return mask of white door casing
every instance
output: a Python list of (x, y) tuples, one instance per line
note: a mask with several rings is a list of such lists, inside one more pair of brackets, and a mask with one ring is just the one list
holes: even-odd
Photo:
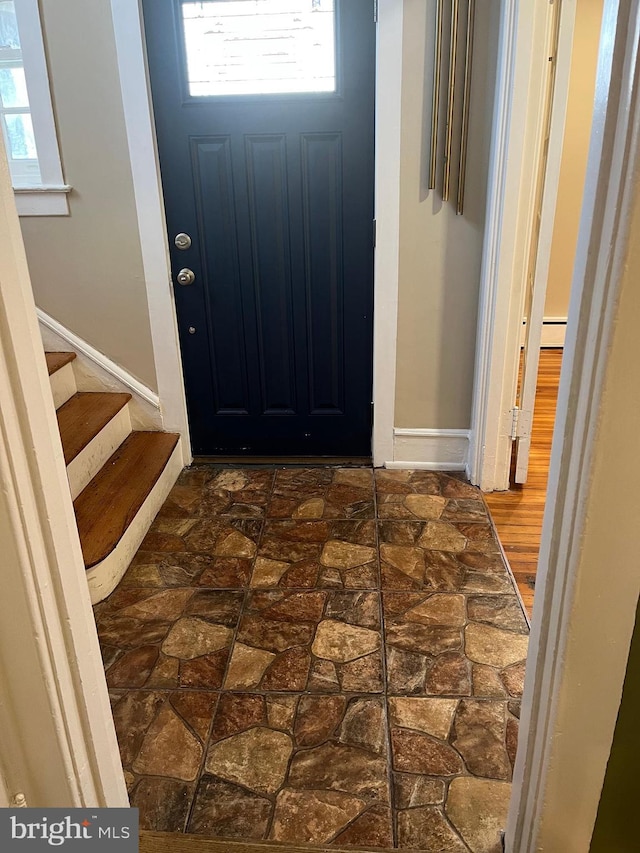
[[(529, 3), (524, 0), (504, 0), (500, 36), (484, 246), (482, 259), (470, 446), (467, 472), (471, 481), (486, 491), (508, 488), (513, 408), (516, 390), (526, 277), (536, 212), (538, 174), (531, 164), (540, 164), (545, 128), (545, 69), (550, 19), (554, 12), (549, 3)], [(576, 0), (562, 0), (560, 11), (561, 48), (557, 56), (553, 122), (547, 158), (547, 170), (551, 176), (559, 169), (562, 152), (562, 135), (557, 131), (563, 127), (568, 91)], [(537, 262), (541, 271), (548, 262), (541, 253), (551, 251), (546, 239), (540, 245)], [(553, 210), (548, 205), (542, 212), (553, 221)], [(541, 235), (549, 229), (548, 222), (541, 221)]]

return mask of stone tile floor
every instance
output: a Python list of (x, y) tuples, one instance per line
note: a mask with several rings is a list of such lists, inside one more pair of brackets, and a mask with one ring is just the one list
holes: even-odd
[(527, 625), (493, 533), (480, 492), (456, 475), (360, 468), (260, 468), (237, 470), (197, 465), (183, 472), (116, 591), (95, 609), (118, 738), (132, 805), (139, 807), (142, 828), (197, 833), (213, 837), (375, 848), (410, 848), (443, 853), (498, 853), (509, 798), (528, 639)]

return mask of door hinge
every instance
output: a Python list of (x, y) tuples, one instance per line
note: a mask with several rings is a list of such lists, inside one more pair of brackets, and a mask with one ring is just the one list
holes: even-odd
[(518, 406), (514, 406), (510, 413), (511, 415), (511, 426), (510, 437), (512, 441), (521, 438), (528, 438), (531, 432), (532, 420), (532, 411), (520, 409)]
[(374, 249), (376, 247), (377, 237), (377, 220), (373, 218), (372, 239)]
[(378, 23), (378, 0), (373, 0), (373, 17), (374, 23)]
[(512, 419), (511, 420), (511, 431), (510, 436), (512, 441), (516, 440), (518, 436), (518, 426), (520, 410), (518, 406), (514, 406), (511, 412)]

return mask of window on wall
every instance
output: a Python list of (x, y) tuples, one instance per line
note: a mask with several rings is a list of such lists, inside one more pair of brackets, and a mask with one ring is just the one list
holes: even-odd
[(64, 184), (52, 108), (37, 0), (0, 0), (0, 124), (15, 193), (19, 215), (59, 215), (68, 213), (67, 194), (70, 188)]

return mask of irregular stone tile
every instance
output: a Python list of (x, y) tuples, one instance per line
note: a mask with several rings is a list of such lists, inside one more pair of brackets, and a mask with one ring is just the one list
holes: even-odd
[(125, 783), (127, 788), (127, 792), (130, 794), (136, 782), (136, 776), (132, 773), (125, 770), (124, 775)]
[(380, 609), (379, 594), (372, 592), (363, 592), (342, 591), (333, 592), (328, 595), (325, 613), (327, 617), (339, 619), (344, 622), (362, 627), (380, 629)]
[(271, 696), (266, 699), (266, 706), (268, 723), (271, 728), (293, 731), (293, 725), (298, 702), (297, 696)]
[(321, 519), (323, 516), (325, 508), (325, 501), (321, 498), (312, 498), (307, 500), (306, 500), (296, 506), (291, 513), (291, 517), (305, 519)]
[(425, 551), (425, 569), (424, 588), (436, 591), (460, 592), (465, 591), (469, 575), (468, 571), (458, 558), (459, 555), (437, 551)]
[(258, 686), (269, 665), (277, 657), (274, 653), (248, 646), (240, 642), (236, 642), (233, 647), (228, 669), (224, 684), (224, 688), (228, 690), (235, 690)]
[(464, 578), (464, 582), (460, 589), (464, 593), (473, 593), (510, 594), (513, 592), (513, 585), (506, 573), (504, 574), (476, 572), (468, 572)]
[(463, 551), (466, 547), (467, 543), (467, 539), (457, 526), (447, 522), (439, 521), (430, 521), (425, 524), (418, 543), (423, 549), (453, 552)]
[(336, 667), (334, 663), (328, 660), (314, 660), (312, 665), (308, 683), (308, 689), (320, 692), (335, 692), (339, 690), (340, 686)]
[(439, 805), (443, 803), (445, 798), (445, 787), (444, 780), (436, 778), (430, 778), (420, 775), (411, 775), (399, 773), (393, 773), (395, 804), (396, 809), (406, 809), (429, 805)]
[(394, 769), (402, 772), (415, 773), (436, 776), (452, 776), (462, 772), (464, 768), (459, 754), (448, 745), (435, 739), (428, 735), (400, 728), (391, 728), (391, 738)]
[(469, 623), (465, 629), (465, 651), (468, 658), (475, 662), (503, 668), (526, 659), (528, 647), (528, 636), (511, 632), (477, 623)]
[(255, 556), (257, 549), (257, 542), (262, 529), (262, 522), (254, 519), (221, 520), (207, 519), (198, 521), (184, 538), (182, 547), (173, 550), (205, 552), (218, 557), (231, 557), (249, 559)]
[(198, 616), (205, 620), (217, 623), (234, 629), (239, 618), (244, 596), (241, 591), (221, 591), (217, 590), (205, 591), (197, 590), (185, 608), (185, 615)]
[(240, 732), (260, 726), (264, 726), (267, 722), (265, 700), (263, 696), (253, 694), (231, 693), (223, 693), (220, 698), (211, 731), (211, 742), (216, 742)]
[(487, 521), (487, 511), (484, 502), (478, 499), (452, 499), (447, 502), (447, 505), (442, 515), (442, 519), (458, 522), (462, 522)]
[(448, 653), (442, 655), (435, 660), (428, 670), (425, 681), (425, 693), (435, 695), (448, 695), (467, 696), (471, 694), (472, 689), (470, 673), (470, 665), (464, 655), (459, 653)]
[(184, 617), (174, 624), (162, 645), (163, 653), (170, 656), (188, 660), (215, 652), (228, 646), (232, 640), (233, 632), (230, 628), (215, 624), (209, 623), (199, 618), (191, 617)]
[(421, 582), (424, 576), (424, 555), (422, 550), (415, 547), (382, 543), (380, 547), (380, 557), (382, 561), (403, 574), (416, 581)]
[(469, 596), (467, 604), (469, 620), (490, 625), (495, 627), (518, 632), (528, 634), (528, 627), (519, 602), (515, 595), (507, 596), (493, 595), (489, 596)]
[(411, 494), (406, 496), (403, 502), (404, 506), (408, 509), (412, 516), (421, 519), (426, 519), (431, 520), (440, 518), (447, 502), (446, 499), (439, 496), (416, 494)]
[(178, 683), (180, 687), (215, 689), (221, 687), (229, 655), (229, 649), (227, 648), (211, 654), (191, 660), (179, 661)]
[(291, 567), (290, 563), (257, 556), (254, 566), (251, 582), (251, 588), (264, 587), (273, 587), (278, 585), (284, 575)]
[(373, 472), (371, 468), (355, 468), (338, 468), (334, 470), (333, 481), (334, 484), (350, 486), (369, 490), (373, 490)]
[(427, 667), (427, 658), (423, 655), (404, 651), (391, 647), (387, 647), (386, 657), (387, 661), (387, 686), (389, 691), (395, 693), (423, 693)]
[(204, 742), (207, 737), (213, 716), (218, 700), (218, 695), (207, 692), (181, 691), (170, 694), (170, 702), (173, 708), (190, 727), (199, 738)]
[(137, 565), (131, 565), (125, 574), (121, 581), (122, 587), (161, 587), (165, 585), (163, 582), (158, 565), (154, 563), (141, 563)]
[(518, 701), (508, 701), (508, 709), (511, 714), (518, 719), (520, 719), (521, 707), (521, 703), (518, 699)]
[[(503, 559), (500, 553), (492, 553), (486, 554), (473, 551), (467, 551), (457, 556), (458, 561), (471, 570), (485, 574), (489, 573), (502, 575), (506, 578), (508, 575)], [(512, 592), (513, 594), (513, 587), (511, 587)]]
[(480, 490), (476, 487), (460, 479), (453, 475), (439, 474), (441, 489), (441, 493), (444, 497), (451, 498), (461, 498), (480, 499), (481, 495)]
[(262, 616), (249, 612), (242, 616), (236, 640), (246, 645), (267, 650), (273, 652), (281, 652), (296, 646), (305, 645), (311, 641), (313, 634), (313, 625), (309, 623), (296, 624), (288, 622), (267, 619)]
[(487, 700), (461, 699), (456, 715), (451, 742), (463, 758), (469, 771), (477, 776), (496, 779), (507, 780), (511, 778), (511, 767), (505, 745), (505, 702)]
[(228, 781), (239, 784), (258, 793), (273, 794), (280, 788), (286, 776), (289, 759), (293, 751), (292, 739), (285, 733), (261, 727), (256, 727), (210, 745), (206, 759), (205, 766), (207, 771)]
[(143, 646), (143, 647), (125, 652), (107, 671), (106, 675), (108, 687), (140, 687), (144, 685), (149, 677), (158, 658), (159, 651), (157, 646)]
[(165, 699), (165, 695), (157, 692), (149, 691), (126, 691), (113, 710), (113, 717), (123, 766), (128, 767), (137, 755), (143, 742), (146, 732), (156, 716)]
[(326, 593), (317, 591), (308, 591), (297, 593), (284, 593), (278, 592), (252, 593), (249, 604), (250, 609), (260, 609), (265, 618), (269, 619), (296, 623), (301, 622), (318, 622), (322, 616), (326, 599)]
[[(501, 853), (500, 831), (505, 827), (511, 792), (510, 783), (469, 777), (460, 777), (451, 781), (445, 809), (447, 816), (471, 850), (486, 853)], [(477, 819), (482, 814), (482, 820)]]
[(461, 627), (466, 623), (465, 598), (461, 595), (435, 593), (417, 606), (412, 608), (405, 613), (404, 618), (410, 621), (433, 625), (438, 625), (454, 627)]
[(190, 819), (187, 828), (187, 832), (212, 837), (250, 839), (265, 839), (273, 807), (268, 799), (213, 777), (205, 775), (201, 779), (198, 786)]
[(203, 753), (202, 745), (194, 735), (190, 733), (182, 721), (168, 704), (165, 704), (148, 730), (139, 753), (132, 765), (132, 769), (138, 774), (157, 776), (170, 776), (185, 781), (193, 781), (197, 776)]
[(445, 818), (439, 808), (431, 806), (426, 806), (398, 812), (398, 847), (438, 851), (438, 853), (467, 853), (467, 849)]
[(197, 582), (198, 586), (214, 588), (240, 588), (248, 585), (251, 574), (251, 561), (246, 559), (232, 558), (219, 558), (207, 557), (211, 564), (202, 572)]
[(138, 620), (114, 615), (109, 615), (100, 619), (97, 625), (99, 638), (102, 644), (122, 648), (133, 648), (157, 642), (164, 639), (170, 627), (170, 622), (148, 622), (144, 623)]
[(277, 795), (273, 824), (268, 839), (280, 842), (321, 844), (327, 842), (361, 812), (366, 803), (362, 800), (345, 793), (334, 791), (295, 791), (286, 788)]
[(521, 698), (523, 693), (526, 665), (526, 661), (522, 661), (506, 668), (500, 674), (500, 678), (509, 695), (515, 698)]
[(377, 652), (349, 662), (341, 666), (339, 672), (340, 683), (343, 691), (352, 692), (358, 692), (377, 693), (383, 690), (382, 658)]
[(291, 648), (280, 654), (270, 665), (266, 671), (261, 683), (262, 690), (304, 690), (307, 685), (311, 663), (311, 656), (305, 648)]
[(321, 564), (328, 567), (342, 569), (348, 569), (363, 565), (374, 560), (376, 556), (375, 549), (368, 546), (353, 544), (335, 540), (331, 540), (324, 545), (320, 559)]
[(345, 696), (301, 696), (295, 722), (294, 734), (297, 745), (303, 747), (319, 745), (329, 738), (333, 733), (341, 721), (345, 711), (346, 701)]
[(506, 723), (506, 727), (505, 744), (512, 770), (514, 766), (516, 757), (518, 744), (519, 724), (517, 720), (510, 717), (508, 717)]
[(381, 638), (378, 632), (365, 628), (350, 625), (329, 618), (319, 623), (312, 647), (312, 653), (318, 657), (344, 663), (366, 655), (378, 649), (381, 643)]
[(458, 700), (404, 697), (392, 697), (388, 699), (391, 725), (427, 733), (441, 740), (447, 740), (458, 702)]
[(114, 647), (106, 646), (101, 646), (100, 651), (105, 671), (123, 654), (122, 650)]
[(298, 469), (277, 472), (272, 498), (269, 507), (269, 517), (277, 518), (374, 518), (372, 479), (367, 482), (367, 477), (371, 478), (371, 471), (356, 472), (356, 476), (334, 469)]
[(332, 790), (345, 792), (369, 801), (389, 802), (386, 759), (372, 754), (364, 750), (343, 744), (325, 743), (320, 746), (295, 753), (291, 762), (287, 783), (290, 788), (309, 790)]
[(504, 698), (507, 694), (499, 675), (498, 671), (492, 667), (480, 664), (473, 664), (472, 669), (473, 695), (476, 696), (494, 698)]
[(183, 832), (186, 819), (194, 791), (194, 786), (173, 779), (158, 777), (142, 777), (130, 793), (130, 806), (139, 809), (139, 825), (141, 830), (149, 830), (159, 832)]
[(462, 644), (461, 633), (460, 629), (438, 626), (426, 625), (408, 622), (388, 623), (386, 629), (387, 642), (391, 645), (409, 651), (414, 651), (432, 655), (436, 655), (461, 648)]
[(391, 810), (381, 805), (374, 805), (357, 818), (343, 831), (336, 837), (333, 843), (342, 846), (374, 847), (389, 848), (393, 846)]
[(386, 737), (384, 709), (381, 700), (368, 698), (351, 698), (349, 702), (341, 725), (338, 731), (338, 738), (341, 742), (352, 746), (361, 747), (377, 754), (386, 754)]
[(182, 613), (187, 603), (194, 593), (192, 589), (172, 589), (153, 594), (143, 600), (120, 611), (120, 615), (147, 621), (153, 621), (157, 620), (172, 621), (178, 618)]

